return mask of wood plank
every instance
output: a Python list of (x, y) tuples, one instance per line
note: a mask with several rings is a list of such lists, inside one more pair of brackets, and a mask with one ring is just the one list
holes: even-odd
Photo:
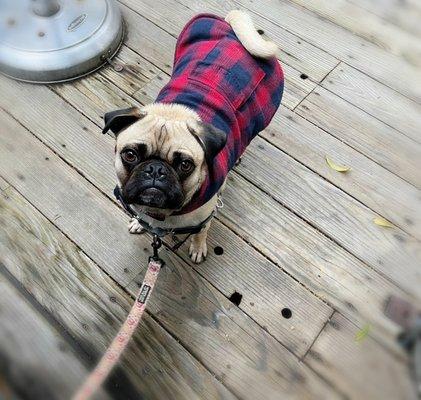
[[(72, 348), (60, 334), (32, 305), (33, 301), (28, 302), (22, 294), (8, 279), (4, 272), (5, 266), (0, 262), (0, 360), (0, 374), (10, 388), (24, 398), (55, 399), (70, 398), (75, 388), (87, 372)], [(0, 387), (0, 395), (5, 392)], [(107, 398), (103, 392), (101, 398)], [(1, 396), (4, 400), (8, 398)]]
[[(368, 158), (328, 133), (329, 132), (321, 129), (282, 106), (270, 125), (261, 135), (271, 143), (276, 146), (361, 202), (374, 211), (382, 215), (407, 232), (421, 240), (421, 224), (420, 205), (421, 191)], [(332, 170), (326, 163), (326, 155), (339, 164), (351, 166), (351, 170), (345, 174)], [(308, 102), (306, 98), (305, 104), (317, 101), (319, 96), (315, 94)], [(315, 112), (312, 107), (302, 105), (302, 109), (308, 112)], [(346, 116), (343, 125), (350, 126), (348, 114), (342, 114)], [(421, 146), (419, 146), (419, 158), (421, 161)], [(388, 152), (387, 145), (383, 151)]]
[[(331, 309), (322, 302), (313, 296), (296, 282), (288, 277), (274, 265), (267, 263), (265, 259), (234, 235), (230, 235), (222, 225), (215, 225), (219, 228), (215, 232), (215, 238), (225, 237), (232, 250), (226, 253), (223, 258), (227, 262), (222, 269), (220, 264), (221, 260), (217, 258), (208, 261), (204, 270), (196, 266), (194, 268), (201, 271), (202, 275), (228, 297), (234, 292), (233, 284), (243, 291), (252, 280), (256, 288), (254, 298), (240, 307), (260, 324), (265, 325), (270, 333), (298, 355), (303, 355), (308, 348), (328, 317), (331, 313)], [(102, 126), (102, 120), (99, 116), (102, 108), (110, 109), (121, 100), (121, 94), (119, 89), (101, 79), (97, 79), (93, 76), (85, 79), (76, 85), (65, 85), (53, 87), (65, 98), (66, 102), (72, 104), (98, 124)], [(286, 325), (282, 319), (273, 319), (272, 315), (280, 315), (282, 309), (287, 302), (294, 306), (295, 310), (294, 327), (293, 331), (289, 330), (292, 325)], [(94, 165), (86, 166), (81, 162), (77, 167), (87, 179), (93, 183), (98, 184), (90, 175), (91, 171), (95, 169)], [(85, 143), (88, 153), (84, 161), (95, 165), (95, 156), (87, 145), (89, 138), (83, 133)], [(104, 172), (109, 178), (110, 183), (115, 181), (112, 162)], [(228, 265), (237, 265), (242, 272), (238, 277), (232, 276), (232, 271)], [(243, 263), (238, 263), (239, 255), (234, 249), (241, 248), (243, 254), (248, 256)], [(43, 100), (43, 106), (55, 106), (52, 100)], [(106, 193), (110, 184), (98, 186), (100, 190)], [(269, 280), (256, 271), (267, 270)], [(38, 130), (34, 133), (43, 140), (43, 130)], [(71, 163), (75, 157), (65, 155), (66, 159)], [(183, 255), (185, 260), (190, 261), (186, 251)], [(56, 143), (54, 149), (60, 150), (60, 144)], [(278, 288), (282, 286), (286, 288), (280, 292)], [(44, 97), (49, 94), (42, 90)], [(267, 305), (259, 308), (259, 303)], [(259, 302), (255, 296), (260, 296)], [(293, 297), (297, 300), (290, 302)], [(256, 303), (255, 307), (249, 303)], [(276, 297), (279, 301), (273, 302)]]
[(400, 0), (381, 0), (381, 2), (374, 2), (363, 0), (347, 0), (351, 3), (359, 6), (369, 12), (380, 17), (389, 24), (393, 24), (401, 29), (414, 35), (417, 37), (421, 37), (421, 27), (419, 23), (421, 19), (421, 8), (418, 0), (407, 0), (403, 2)]
[[(310, 43), (326, 51), (332, 55), (390, 87), (418, 102), (421, 102), (421, 73), (418, 69), (396, 56), (358, 36), (354, 35), (348, 31), (287, 0), (267, 0), (263, 2), (256, 2), (252, 0), (235, 0), (237, 4), (241, 5), (253, 11)], [(397, 79), (395, 74), (398, 70), (401, 77), (406, 79)]]
[(170, 79), (169, 75), (168, 75), (163, 72), (149, 82), (141, 89), (135, 92), (132, 97), (139, 101), (140, 103), (145, 104), (149, 104), (154, 102), (159, 93), (163, 86), (167, 84)]
[[(1, 210), (0, 219), (3, 226), (7, 226), (7, 230), (1, 231), (1, 263), (19, 282), (71, 336), (82, 352), (87, 352), (89, 366), (93, 367), (112, 339), (130, 309), (133, 299), (116, 285), (114, 281), (98, 268), (89, 258), (19, 194), (12, 187), (0, 197)], [(107, 387), (114, 398), (134, 399), (143, 396), (149, 399), (173, 398), (178, 399), (231, 399), (235, 398), (229, 391), (146, 313), (141, 326), (137, 331), (122, 359), (121, 365), (108, 381)], [(86, 370), (75, 379), (70, 379), (68, 385), (70, 390), (74, 391), (86, 375)], [(54, 357), (62, 350), (52, 349), (48, 357)], [(65, 378), (67, 369), (62, 367), (60, 375)], [(45, 375), (39, 384), (48, 384)], [(19, 351), (11, 346), (10, 351)], [(43, 395), (37, 398), (48, 398)]]
[(399, 328), (383, 315), (385, 300), (392, 294), (409, 299), (399, 288), (355, 258), (324, 235), (310, 226), (297, 216), (287, 210), (270, 196), (262, 193), (259, 189), (237, 174), (232, 174), (229, 178), (224, 194), (224, 207), (220, 212), (221, 221), (250, 243), (316, 294), (358, 324), (370, 323), (373, 327), (373, 335), (389, 347), (399, 352), (395, 339)]
[(145, 58), (151, 63), (160, 69), (169, 74), (171, 73), (176, 39), (171, 35), (164, 31), (147, 19), (134, 12), (129, 8), (122, 4), (120, 6), (125, 23), (128, 27), (125, 41), (125, 45), (133, 51)]
[(367, 325), (357, 326), (353, 324), (336, 312), (319, 336), (305, 359), (313, 368), (342, 390), (349, 399), (360, 399), (365, 398), (375, 400), (415, 399), (414, 386), (410, 379), (409, 367), (406, 362), (400, 362), (388, 353), (375, 341), (369, 335), (360, 341), (355, 339), (355, 335)]
[[(393, 25), (385, 24), (383, 20), (377, 16), (352, 3), (347, 0), (337, 0), (333, 2), (326, 0), (293, 0), (293, 2), (347, 30), (388, 51), (400, 57), (416, 67), (421, 67), (421, 43), (418, 36), (418, 38)], [(377, 5), (377, 8), (383, 8), (383, 5)]]
[[(89, 119), (95, 121), (97, 125), (102, 125), (93, 128), (98, 134), (103, 127), (103, 117), (105, 112), (121, 108), (126, 108), (138, 105), (130, 98), (128, 94), (118, 88), (103, 76), (99, 74), (95, 74), (84, 79), (79, 80), (71, 84), (56, 84), (51, 86), (51, 89), (67, 102), (71, 99), (77, 99), (76, 103), (70, 100), (71, 104), (75, 106), (85, 116), (89, 116)], [(47, 90), (42, 90), (44, 96), (52, 96)], [(72, 109), (72, 114), (79, 114)], [(49, 102), (54, 102), (54, 99)]]
[[(227, 297), (231, 297), (236, 292), (243, 296), (239, 308), (243, 311), (292, 352), (301, 357), (320, 331), (326, 321), (332, 313), (332, 308), (313, 295), (298, 282), (292, 279), (280, 269), (217, 220), (214, 220), (209, 231), (208, 246), (210, 254), (205, 263), (194, 265), (189, 259), (187, 245), (179, 252), (191, 265), (198, 273)], [(294, 315), (288, 319), (282, 316), (284, 308), (290, 309)], [(216, 252), (217, 247), (222, 248), (223, 254)]]
[[(283, 346), (203, 279), (175, 254), (163, 252), (161, 256), (168, 266), (161, 275), (151, 304), (163, 304), (161, 313), (154, 313), (155, 317), (171, 332), (209, 369), (236, 395), (246, 399), (266, 395), (271, 396), (284, 394), (296, 399), (337, 398), (336, 393), (295, 357)], [(14, 129), (5, 129), (3, 145), (8, 151), (0, 161), (0, 173), (24, 196), (79, 246), (91, 258), (96, 257), (97, 249), (113, 248), (113, 260), (98, 259), (98, 264), (118, 280), (119, 270), (109, 268), (113, 262), (131, 269), (134, 260), (140, 269), (139, 260), (146, 261), (149, 241), (146, 236), (135, 236), (139, 252), (133, 261), (127, 257), (124, 241), (131, 242), (130, 235), (126, 234), (123, 241), (121, 233), (126, 219), (121, 211), (84, 180), (78, 174), (38, 141), (28, 132), (9, 121)], [(78, 203), (78, 212), (69, 209), (68, 214), (77, 219), (80, 228), (78, 232), (72, 232), (63, 222), (65, 216), (54, 221), (53, 211), (64, 202), (75, 203), (75, 198), (84, 200)], [(107, 230), (101, 229), (96, 230), (95, 243), (91, 241), (92, 236), (82, 221), (95, 214), (99, 224), (102, 216), (107, 222)], [(114, 245), (109, 244), (105, 232), (114, 237)], [(50, 169), (46, 170), (44, 166), (46, 154), (49, 159)], [(42, 181), (47, 181), (48, 185), (41, 184), (38, 177), (42, 174)], [(59, 186), (61, 193), (56, 193), (51, 189)], [(96, 214), (94, 210), (102, 210), (103, 216)], [(67, 199), (57, 195), (66, 193)], [(17, 138), (21, 146), (15, 146)], [(233, 316), (227, 315), (230, 308)], [(169, 324), (168, 318), (175, 322)]]
[(307, 168), (267, 142), (260, 138), (256, 138), (249, 146), (246, 155), (236, 170), (257, 186), (261, 188), (282, 204), (322, 231), (339, 244), (374, 269), (417, 298), (421, 299), (419, 288), (421, 284), (421, 271), (419, 267), (421, 252), (421, 243), (396, 227), (387, 229), (374, 224), (373, 219), (378, 215), (339, 189), (333, 186)]
[(421, 120), (421, 105), (415, 103), (409, 99), (399, 94), (346, 64), (340, 63), (326, 78), (323, 82), (322, 86), (383, 122), (394, 128), (403, 134), (411, 138), (416, 142), (421, 143), (421, 136), (420, 132)]
[(142, 87), (159, 74), (161, 70), (123, 44), (117, 56), (113, 59), (113, 63), (123, 67), (124, 69), (116, 71), (114, 66), (107, 66), (101, 69), (99, 73), (117, 85), (128, 94), (131, 95)]
[[(313, 80), (317, 82), (321, 81), (332, 68), (336, 65), (338, 60), (333, 57), (324, 51), (310, 44), (305, 41), (254, 13), (250, 13), (258, 29), (263, 29), (266, 35), (276, 42), (279, 46), (280, 50), (278, 54), (278, 58), (301, 73), (305, 73)], [(159, 0), (144, 0), (140, 2), (133, 0), (122, 0), (123, 3), (144, 17), (162, 28), (175, 37), (177, 37), (186, 23), (194, 16), (200, 13), (214, 13), (223, 17), (230, 11), (234, 9), (238, 9), (238, 5), (231, 0), (226, 1), (220, 0), (192, 1), (183, 0), (179, 1)], [(141, 24), (130, 24), (128, 29), (142, 29)]]
[(421, 145), (369, 115), (363, 111), (325, 89), (318, 87), (294, 111), (299, 114), (366, 156), (390, 171), (411, 183), (417, 188), (421, 188), (421, 176), (419, 172), (421, 168)]
[[(105, 264), (109, 271), (114, 273), (117, 281), (124, 286), (137, 275), (138, 259), (147, 257), (148, 251), (138, 247), (136, 238), (127, 234), (127, 228), (106, 218), (109, 214), (115, 212), (115, 207), (111, 207), (105, 198), (99, 197), (98, 201), (102, 206), (93, 207), (92, 202), (98, 193), (74, 171), (68, 176), (69, 186), (81, 184), (87, 193), (83, 196), (64, 187), (52, 171), (53, 166), (49, 151), (40, 142), (34, 141), (39, 153), (26, 155), (30, 159), (20, 158), (20, 164), (14, 163), (11, 155), (20, 150), (13, 141), (8, 142), (3, 138), (2, 146), (8, 157), (2, 157), (4, 167), (21, 168), (19, 173), (16, 169), (13, 176), (28, 186), (33, 186), (39, 192), (33, 204), (38, 208), (46, 199), (52, 203), (46, 215), (50, 220), (55, 220), (58, 227), (71, 237), (77, 237), (81, 229), (88, 234), (84, 244), (91, 243), (93, 252), (91, 256), (95, 262)], [(97, 182), (102, 182), (103, 186), (108, 188), (107, 192), (112, 193), (113, 185), (110, 167), (113, 163), (113, 151), (114, 141), (110, 136), (101, 134), (96, 126), (70, 107), (62, 100), (56, 96), (56, 102), (52, 103), (42, 93), (53, 93), (45, 87), (19, 84), (20, 92), (12, 81), (1, 80), (10, 84), (25, 102), (26, 106), (16, 101), (10, 112), (23, 117), (22, 124), (31, 125), (35, 133), (41, 130), (46, 134), (42, 137), (44, 142), (53, 147), (61, 157), (67, 154), (69, 159), (78, 170), (93, 152), (98, 155), (98, 163), (91, 166), (90, 179)], [(115, 243), (119, 243), (125, 254), (124, 259), (116, 260), (114, 256)], [(86, 211), (86, 218), (80, 219), (74, 217)], [(41, 171), (51, 174), (51, 179), (47, 180)], [(99, 232), (103, 240), (98, 245), (97, 238)], [(29, 96), (24, 95), (26, 91), (31, 92)], [(2, 91), (4, 100), (7, 93)], [(0, 83), (2, 90), (7, 88)], [(6, 104), (0, 101), (1, 107)], [(118, 240), (123, 236), (126, 240)], [(2, 112), (4, 121), (6, 116)], [(109, 174), (103, 174), (108, 170)]]

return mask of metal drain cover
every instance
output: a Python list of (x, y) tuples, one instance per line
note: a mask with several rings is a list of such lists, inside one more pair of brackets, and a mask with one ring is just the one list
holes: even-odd
[(0, 0), (0, 68), (3, 73), (17, 79), (30, 82), (47, 83), (65, 81), (77, 78), (95, 70), (105, 63), (106, 58), (111, 58), (116, 52), (120, 46), (123, 38), (123, 25), (120, 11), (114, 0)]

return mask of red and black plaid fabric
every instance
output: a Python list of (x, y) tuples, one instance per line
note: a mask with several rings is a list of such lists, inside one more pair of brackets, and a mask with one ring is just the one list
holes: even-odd
[(195, 17), (186, 25), (178, 39), (176, 47), (173, 72), (170, 82), (162, 89), (157, 98), (157, 102), (182, 104), (196, 111), (203, 121), (220, 129), (227, 134), (227, 143), (214, 160), (213, 165), (209, 165), (209, 175), (191, 202), (177, 214), (184, 214), (192, 211), (203, 205), (217, 193), (228, 174), (253, 138), (269, 124), (281, 101), (284, 83), (283, 72), (277, 59), (262, 59), (253, 57), (242, 45), (229, 24), (219, 17), (211, 14), (202, 14)]

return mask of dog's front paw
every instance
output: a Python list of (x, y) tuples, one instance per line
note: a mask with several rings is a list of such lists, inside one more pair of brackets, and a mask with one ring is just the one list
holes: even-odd
[(128, 229), (131, 234), (141, 234), (145, 232), (145, 230), (136, 218), (131, 218), (128, 225)]
[(194, 240), (197, 238), (193, 238), (191, 244), (190, 243), (189, 253), (191, 260), (195, 263), (200, 263), (206, 259), (207, 253), (207, 247), (206, 238), (203, 240)]

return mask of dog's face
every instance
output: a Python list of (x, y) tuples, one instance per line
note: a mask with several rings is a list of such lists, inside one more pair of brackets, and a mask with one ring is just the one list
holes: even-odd
[(153, 214), (168, 215), (186, 205), (201, 186), (207, 174), (207, 165), (225, 145), (226, 137), (223, 132), (201, 122), (195, 113), (181, 106), (154, 104), (141, 109), (135, 108), (114, 111), (105, 115), (105, 133), (109, 128), (117, 136), (115, 166), (122, 191), (123, 200), (128, 204), (140, 206), (145, 211)]

